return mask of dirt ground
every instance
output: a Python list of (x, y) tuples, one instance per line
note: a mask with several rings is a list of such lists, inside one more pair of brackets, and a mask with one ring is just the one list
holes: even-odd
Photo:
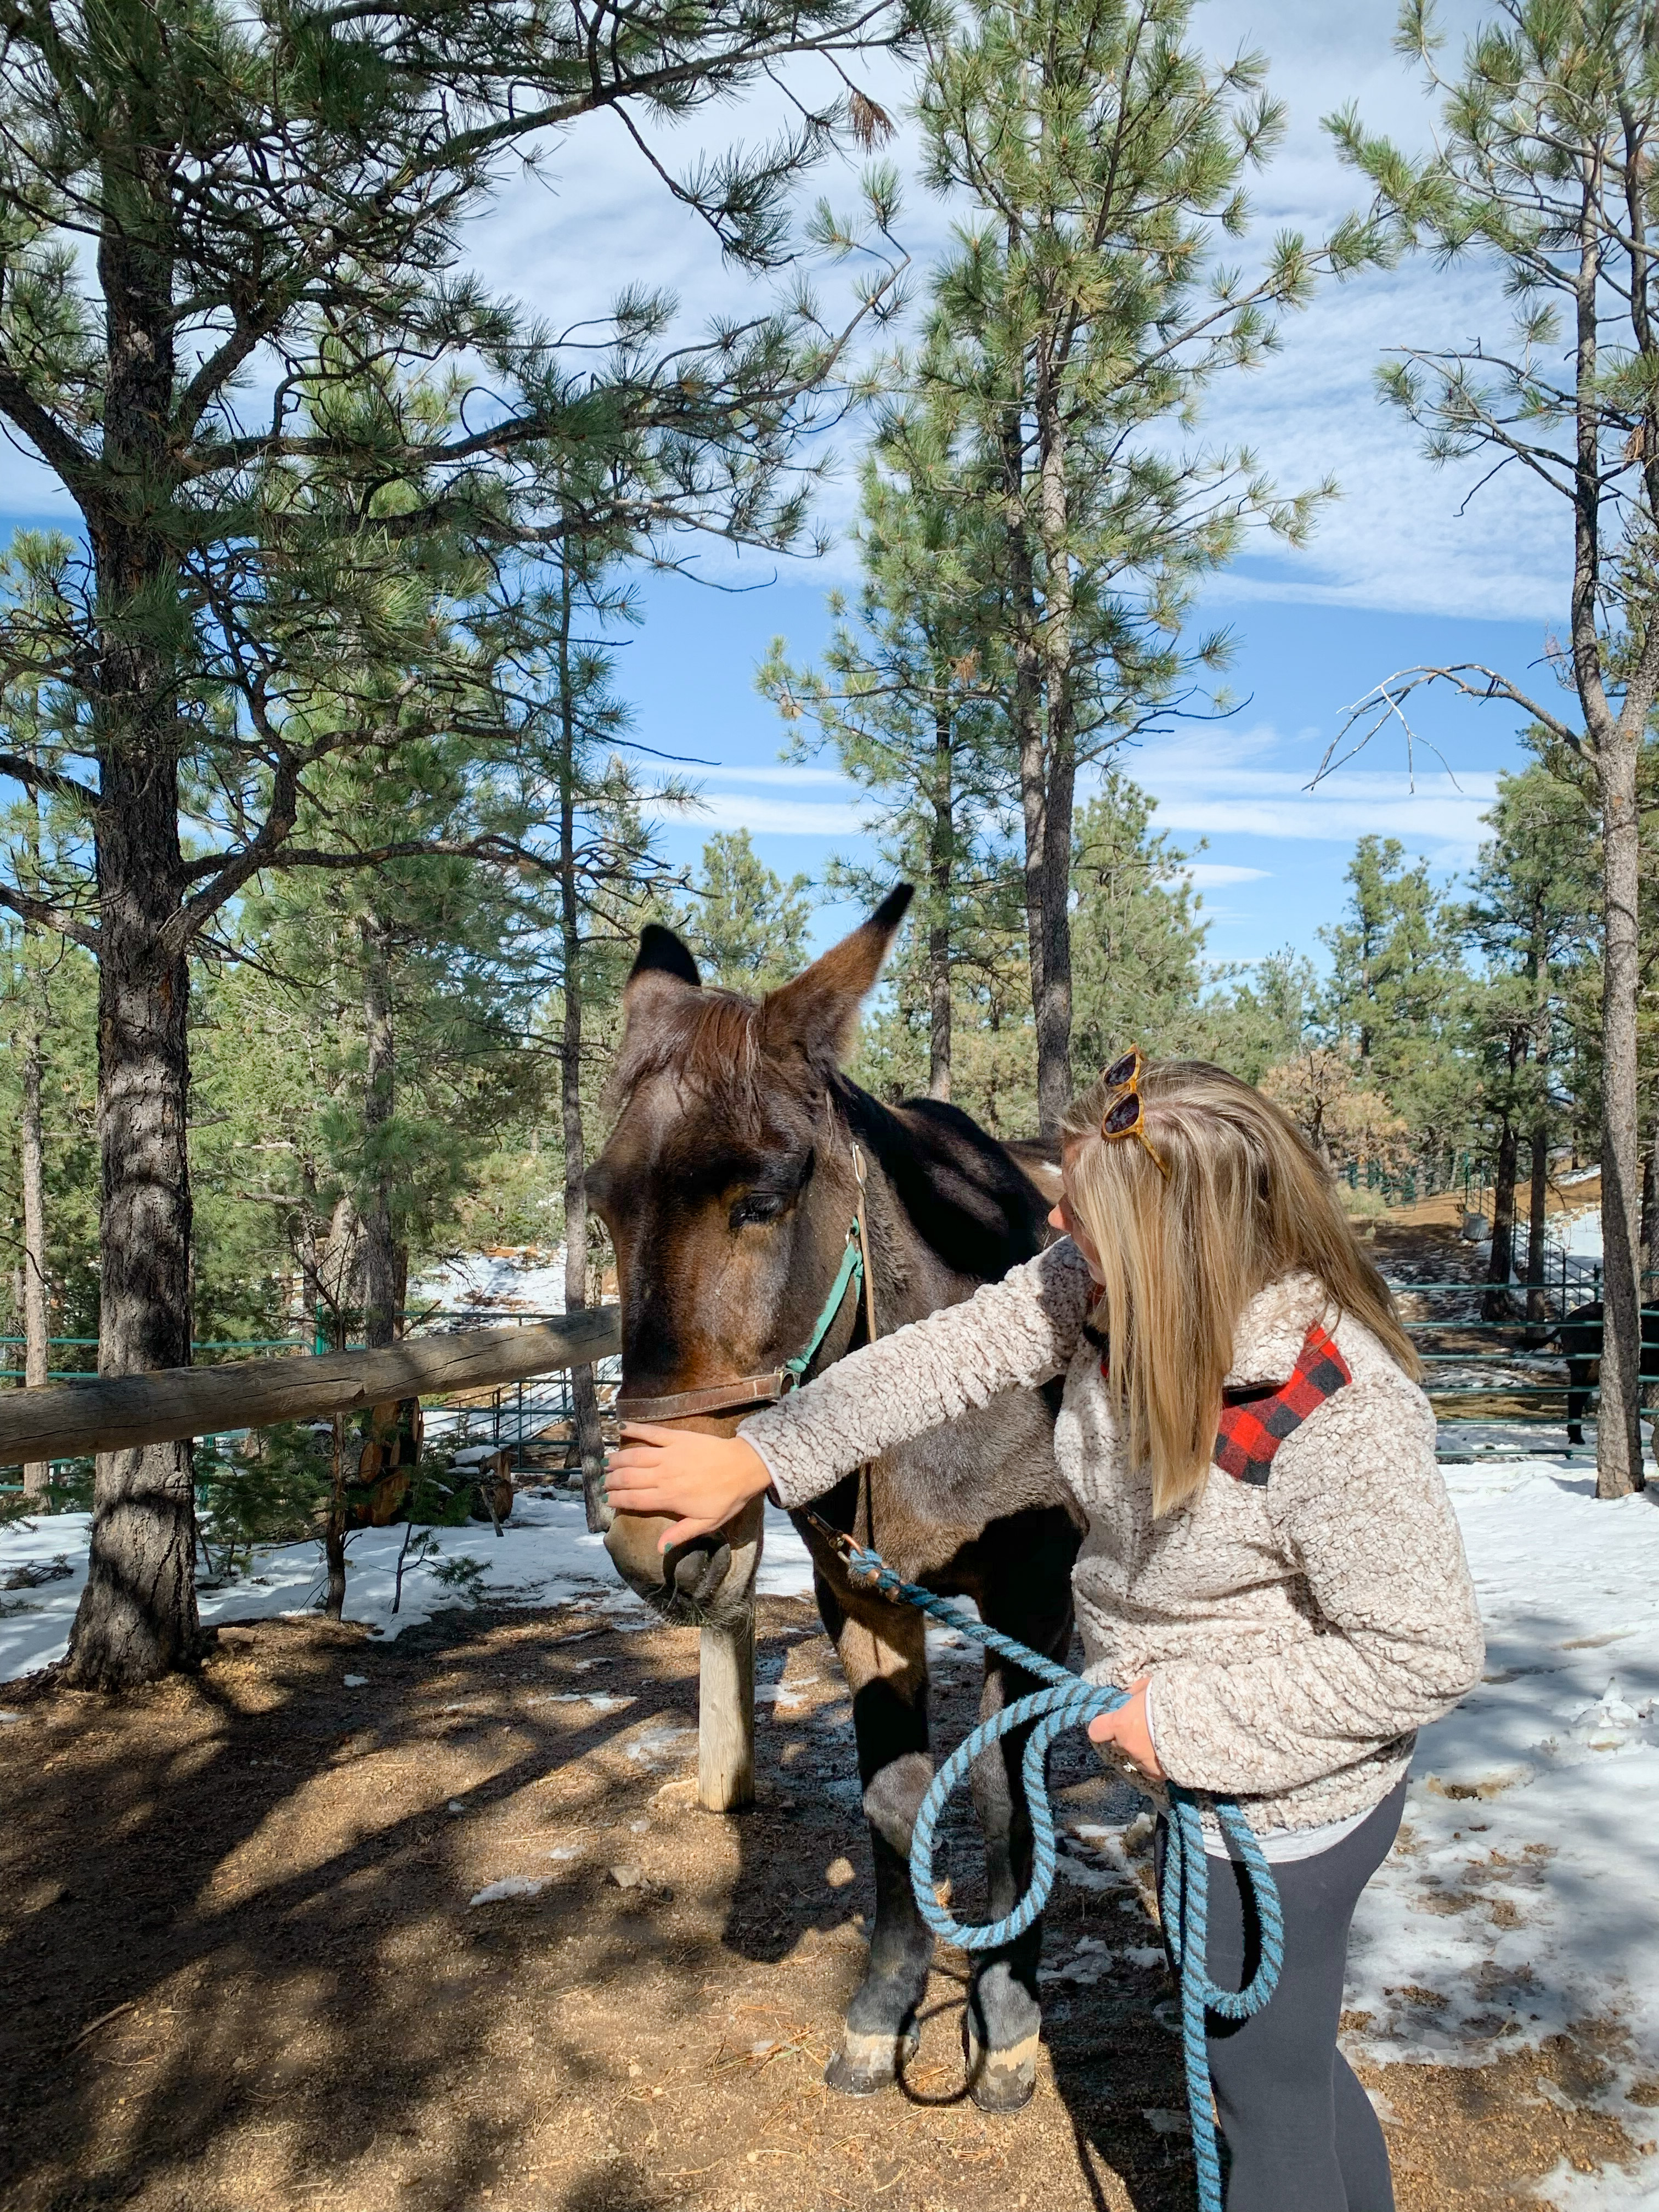
[[(201, 1676), (112, 1703), (35, 1681), (8, 1686), (0, 1743), (0, 1918), (7, 2001), (0, 2014), (0, 2199), (13, 2212), (129, 2203), (155, 2212), (340, 2208), (404, 2212), (810, 2212), (885, 2204), (933, 2212), (1190, 2212), (1193, 2179), (1170, 2000), (1145, 1896), (1076, 1844), (1049, 1918), (1048, 1958), (1081, 1957), (1079, 1974), (1048, 1981), (1040, 2090), (1024, 2114), (992, 2120), (963, 2098), (963, 1960), (940, 1957), (918, 2058), (902, 2087), (865, 2102), (832, 2096), (820, 2075), (860, 1965), (869, 1898), (847, 1711), (832, 1651), (805, 1603), (763, 1606), (759, 1805), (724, 1819), (693, 1808), (696, 1638), (668, 1628), (629, 1632), (582, 1608), (452, 1614), (387, 1645), (356, 1629), (289, 1620), (226, 1629)], [(1564, 2160), (1586, 2172), (1633, 2147), (1586, 2103), (1607, 2075), (1590, 2024), (1579, 2039), (1469, 2069), (1402, 2064), (1366, 2074), (1389, 2129), (1403, 2212), (1537, 2212), (1537, 2181)], [(1079, 1751), (1057, 1777), (1066, 1815), (1115, 1811)], [(966, 1727), (975, 1668), (965, 1650), (945, 1672), (940, 1739)], [(1103, 1971), (1079, 1940), (1094, 1933), (1118, 1961)], [(515, 1876), (520, 1893), (469, 1902)]]

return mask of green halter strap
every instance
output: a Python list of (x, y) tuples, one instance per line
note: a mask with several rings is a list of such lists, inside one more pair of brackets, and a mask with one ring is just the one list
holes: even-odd
[(781, 1373), (792, 1378), (785, 1390), (799, 1386), (835, 1322), (850, 1285), (861, 1285), (864, 1275), (860, 1224), (856, 1218), (851, 1224), (839, 1268), (823, 1308), (806, 1346), (800, 1352), (782, 1363)]

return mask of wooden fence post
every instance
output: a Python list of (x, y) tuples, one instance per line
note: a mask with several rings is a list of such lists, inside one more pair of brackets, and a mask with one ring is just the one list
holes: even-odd
[(701, 1805), (710, 1811), (726, 1812), (753, 1803), (755, 1794), (755, 1616), (751, 1605), (735, 1626), (703, 1626), (700, 1634), (699, 1735), (698, 1797)]

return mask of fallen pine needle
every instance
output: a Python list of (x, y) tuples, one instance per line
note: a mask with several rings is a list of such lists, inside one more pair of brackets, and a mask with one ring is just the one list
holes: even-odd
[(101, 2014), (86, 2026), (65, 2047), (67, 2051), (73, 2051), (100, 2028), (114, 2019), (136, 2008), (136, 2001), (125, 2001)]

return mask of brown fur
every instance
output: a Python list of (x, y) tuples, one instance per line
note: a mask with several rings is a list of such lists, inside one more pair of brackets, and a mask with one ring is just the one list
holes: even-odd
[[(863, 927), (762, 1002), (701, 988), (685, 948), (665, 931), (648, 929), (625, 996), (626, 1028), (609, 1087), (617, 1121), (589, 1182), (617, 1253), (626, 1395), (645, 1396), (702, 1389), (773, 1368), (808, 1343), (843, 1252), (856, 1206), (854, 1144), (865, 1156), (877, 1331), (882, 1335), (960, 1299), (1038, 1249), (1046, 1201), (1024, 1170), (956, 1110), (923, 1101), (890, 1111), (847, 1082), (837, 1068), (902, 917), (908, 893), (893, 896)], [(1040, 1393), (1020, 1393), (888, 1453), (819, 1502), (825, 1518), (873, 1543), (906, 1578), (975, 1598), (984, 1615), (1042, 1650), (1062, 1652), (1071, 1634), (1069, 1573), (1081, 1522), (1052, 1465), (1053, 1411)], [(819, 1601), (851, 1689), (879, 1899), (869, 1972), (849, 2011), (847, 2040), (830, 2074), (836, 2086), (863, 2090), (890, 2076), (915, 2014), (932, 1949), (902, 1871), (910, 1826), (927, 1784), (927, 1663), (920, 1618), (851, 1586), (835, 1548), (798, 1518), (814, 1559)], [(748, 1524), (659, 1557), (659, 1523), (617, 1517), (606, 1537), (619, 1569), (672, 1620), (738, 1623), (751, 1606), (761, 1531)], [(1040, 1936), (983, 1960), (975, 1984), (976, 2033), (988, 2051), (1027, 2051), (1036, 2027), (1035, 1967)], [(1012, 1906), (1029, 1837), (1003, 1761), (992, 1759), (977, 1778), (995, 1911)], [(816, 1364), (837, 1361), (864, 1338), (861, 1302), (849, 1292), (839, 1306)], [(1024, 2057), (1012, 2069), (988, 2068), (986, 2102), (1019, 2101), (1032, 2079)], [(997, 1666), (987, 1676), (988, 1708), (1030, 1685)], [(697, 1420), (698, 1428), (730, 1429), (736, 1419)]]

